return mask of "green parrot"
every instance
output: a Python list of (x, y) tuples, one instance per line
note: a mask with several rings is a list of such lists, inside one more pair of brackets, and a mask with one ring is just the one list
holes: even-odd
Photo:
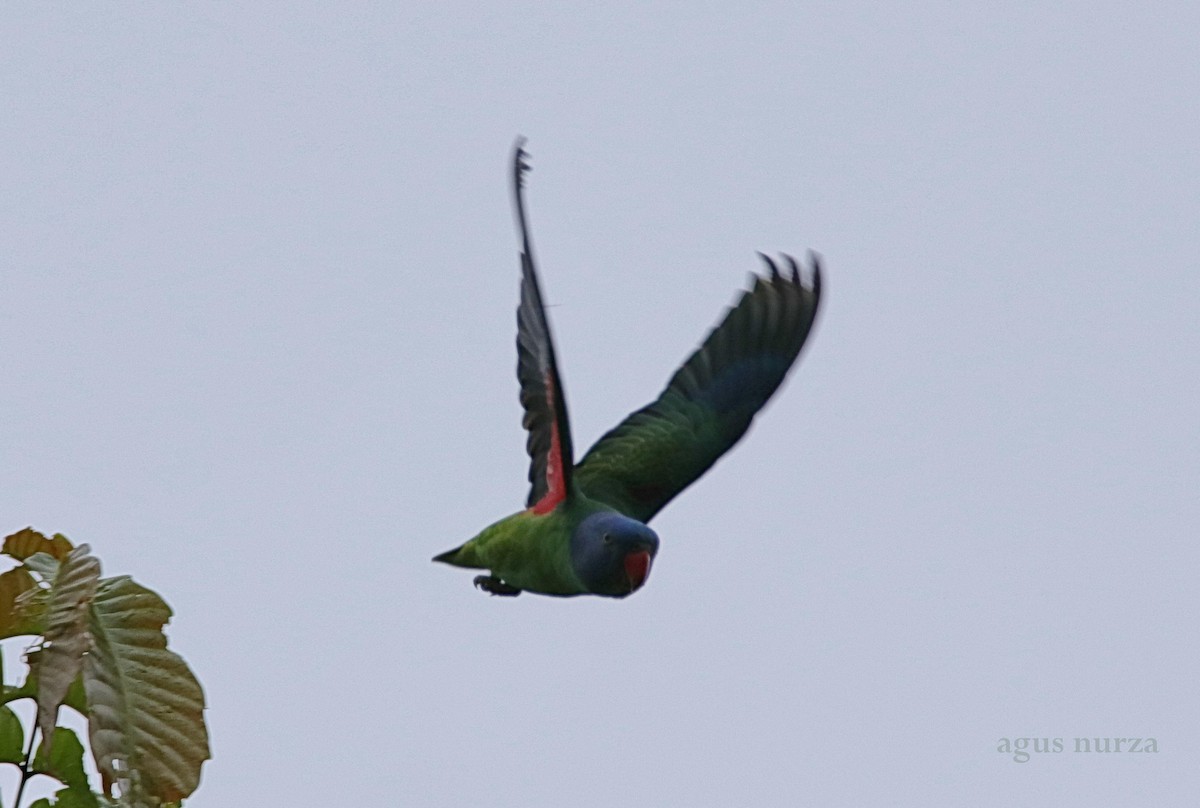
[(775, 261), (760, 253), (769, 270), (765, 276), (752, 275), (752, 285), (676, 373), (656, 400), (631, 414), (601, 438), (576, 465), (564, 393), (533, 257), (524, 202), (524, 175), (529, 168), (522, 138), (514, 148), (512, 168), (513, 195), (522, 246), (520, 301), (518, 309), (518, 374), (530, 462), (528, 507), (489, 526), (466, 543), (432, 559), (460, 567), (489, 570), (473, 580), (477, 587), (494, 595), (514, 596), (524, 591), (554, 596), (596, 595), (622, 598), (643, 587), (659, 547), (659, 538), (647, 523), (672, 499), (702, 475), (745, 434), (754, 417), (774, 393), (797, 358), (813, 326), (820, 298), (821, 278), (819, 257), (810, 252), (811, 281), (805, 286), (796, 260), (784, 255), (790, 272), (781, 273)]

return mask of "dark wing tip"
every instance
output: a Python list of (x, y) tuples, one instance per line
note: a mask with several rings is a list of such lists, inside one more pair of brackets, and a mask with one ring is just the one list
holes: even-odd
[[(811, 279), (809, 286), (814, 295), (819, 296), (821, 285), (821, 272), (822, 258), (820, 254), (810, 249), (807, 254), (808, 263), (811, 267)], [(803, 272), (801, 263), (790, 254), (782, 253), (781, 257), (787, 268), (787, 278), (793, 285), (803, 286), (801, 279)], [(755, 252), (766, 265), (770, 281), (777, 281), (784, 277), (777, 261), (761, 251)]]
[(789, 266), (791, 273), (791, 280), (793, 284), (800, 285), (800, 271), (798, 263), (794, 257), (788, 254), (783, 254)]
[[(814, 250), (809, 250), (809, 264), (811, 268), (812, 280), (808, 283), (813, 295), (821, 296), (821, 264), (823, 260), (821, 253)], [(800, 262), (785, 252), (780, 254), (787, 265), (788, 279), (797, 286), (802, 286)], [(770, 276), (770, 280), (778, 281), (782, 275), (779, 269), (779, 265), (774, 259), (763, 252), (756, 253), (767, 266)]]
[(778, 280), (780, 277), (779, 269), (774, 260), (764, 253), (759, 250), (757, 253), (767, 266), (770, 274), (771, 280)]
[(810, 249), (808, 253), (809, 262), (812, 268), (812, 291), (815, 298), (819, 301), (821, 290), (822, 281), (821, 272), (821, 267), (823, 259), (821, 255), (815, 251)]
[(524, 147), (527, 141), (524, 136), (518, 136), (513, 147), (513, 175), (514, 187), (519, 190), (523, 187), (523, 179), (526, 172), (531, 170), (531, 166), (527, 158), (531, 157)]

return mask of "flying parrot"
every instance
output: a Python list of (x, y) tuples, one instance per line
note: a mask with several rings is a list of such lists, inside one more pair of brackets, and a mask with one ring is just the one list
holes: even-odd
[(812, 328), (818, 308), (821, 284), (819, 258), (810, 252), (811, 280), (805, 285), (797, 261), (785, 255), (788, 272), (782, 274), (776, 262), (760, 253), (768, 269), (766, 276), (752, 275), (752, 285), (674, 375), (656, 400), (633, 413), (599, 439), (576, 465), (564, 391), (533, 257), (524, 201), (524, 176), (529, 167), (521, 138), (514, 148), (512, 170), (513, 196), (521, 242), (521, 283), (517, 322), (518, 375), (530, 463), (527, 508), (493, 523), (463, 545), (434, 557), (434, 561), (490, 572), (474, 579), (475, 586), (491, 594), (514, 596), (523, 591), (555, 596), (595, 595), (622, 598), (643, 587), (661, 542), (647, 523), (677, 495), (704, 473), (742, 437), (793, 365)]

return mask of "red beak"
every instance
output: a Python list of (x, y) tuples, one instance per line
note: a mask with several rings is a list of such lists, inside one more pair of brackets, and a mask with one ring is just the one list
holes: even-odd
[(625, 555), (624, 565), (631, 587), (630, 591), (635, 591), (643, 585), (649, 573), (651, 564), (651, 557), (648, 551), (643, 550)]

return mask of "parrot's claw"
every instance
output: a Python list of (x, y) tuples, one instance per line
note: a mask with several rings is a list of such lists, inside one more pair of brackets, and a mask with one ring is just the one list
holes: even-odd
[(508, 596), (514, 597), (520, 594), (522, 590), (504, 583), (501, 579), (492, 576), (484, 575), (479, 575), (473, 580), (476, 587), (493, 595)]

